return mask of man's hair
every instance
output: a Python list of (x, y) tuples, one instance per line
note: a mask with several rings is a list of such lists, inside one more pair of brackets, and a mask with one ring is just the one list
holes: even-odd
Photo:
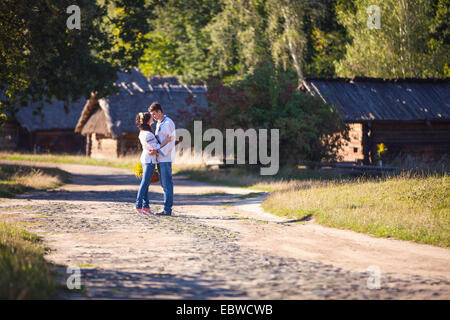
[(162, 108), (159, 102), (153, 102), (148, 109), (149, 112), (160, 110), (162, 112), (163, 112)]

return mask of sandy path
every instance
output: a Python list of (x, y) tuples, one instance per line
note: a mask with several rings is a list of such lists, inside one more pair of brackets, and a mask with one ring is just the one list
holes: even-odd
[[(450, 249), (394, 240), (376, 238), (354, 232), (327, 228), (317, 225), (312, 221), (291, 221), (264, 212), (259, 205), (264, 195), (254, 197), (254, 190), (216, 186), (175, 178), (174, 217), (142, 217), (133, 213), (133, 206), (139, 182), (126, 170), (98, 167), (62, 164), (40, 164), (44, 166), (56, 166), (73, 174), (71, 183), (53, 191), (26, 193), (14, 199), (0, 200), (0, 212), (1, 216), (17, 216), (28, 222), (28, 229), (41, 235), (51, 249), (46, 258), (55, 263), (67, 266), (80, 266), (82, 270), (82, 282), (86, 289), (83, 294), (69, 294), (68, 298), (169, 298), (202, 299), (226, 298), (255, 299), (450, 299)], [(366, 283), (372, 274), (366, 269), (375, 266), (381, 273), (380, 290), (369, 290)], [(153, 184), (150, 191), (155, 210), (162, 205), (161, 187)], [(240, 200), (235, 197), (251, 194), (249, 198)]]

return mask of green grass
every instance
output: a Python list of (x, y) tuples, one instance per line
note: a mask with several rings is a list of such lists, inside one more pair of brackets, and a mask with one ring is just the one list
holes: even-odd
[(51, 299), (58, 290), (58, 286), (54, 279), (55, 275), (52, 270), (52, 265), (45, 261), (44, 257), (45, 249), (39, 237), (13, 225), (4, 223), (0, 223), (0, 299), (4, 300), (7, 299)]
[(0, 160), (22, 161), (43, 162), (57, 163), (78, 164), (84, 165), (103, 166), (118, 168), (122, 168), (132, 170), (134, 165), (134, 161), (139, 161), (139, 155), (123, 157), (115, 159), (98, 159), (92, 158), (82, 155), (51, 154), (39, 154), (17, 153), (0, 153)]
[(373, 179), (359, 179), (342, 183), (331, 182), (326, 186), (317, 186), (306, 189), (274, 192), (263, 203), (264, 209), (275, 214), (299, 219), (311, 214), (317, 223), (325, 226), (356, 231), (373, 235), (379, 237), (389, 237), (445, 247), (450, 246), (450, 179), (448, 175), (409, 176), (405, 175)]
[(69, 181), (69, 174), (62, 170), (54, 168), (40, 168), (28, 166), (8, 165), (0, 164), (0, 198), (5, 197), (12, 197), (19, 193), (32, 190), (44, 190), (57, 187)]

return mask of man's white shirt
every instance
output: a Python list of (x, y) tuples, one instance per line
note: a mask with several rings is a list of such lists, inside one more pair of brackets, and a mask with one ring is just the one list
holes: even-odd
[(157, 159), (158, 162), (175, 162), (175, 142), (176, 136), (175, 125), (173, 121), (168, 117), (164, 116), (162, 120), (157, 122), (156, 126), (156, 130), (155, 132), (158, 137), (161, 144), (170, 136), (172, 137), (172, 141), (169, 142), (163, 147), (158, 150)]

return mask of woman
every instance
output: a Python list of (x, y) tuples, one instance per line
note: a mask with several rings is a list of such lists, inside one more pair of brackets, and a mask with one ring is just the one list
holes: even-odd
[(136, 205), (136, 211), (140, 214), (153, 214), (149, 206), (148, 194), (148, 190), (155, 168), (157, 161), (156, 155), (150, 155), (149, 151), (158, 149), (168, 143), (172, 139), (169, 137), (160, 145), (151, 126), (153, 120), (149, 112), (141, 112), (136, 117), (136, 126), (140, 129), (139, 137), (142, 147), (142, 153), (140, 159), (143, 169), (143, 173), (141, 182), (137, 196)]

